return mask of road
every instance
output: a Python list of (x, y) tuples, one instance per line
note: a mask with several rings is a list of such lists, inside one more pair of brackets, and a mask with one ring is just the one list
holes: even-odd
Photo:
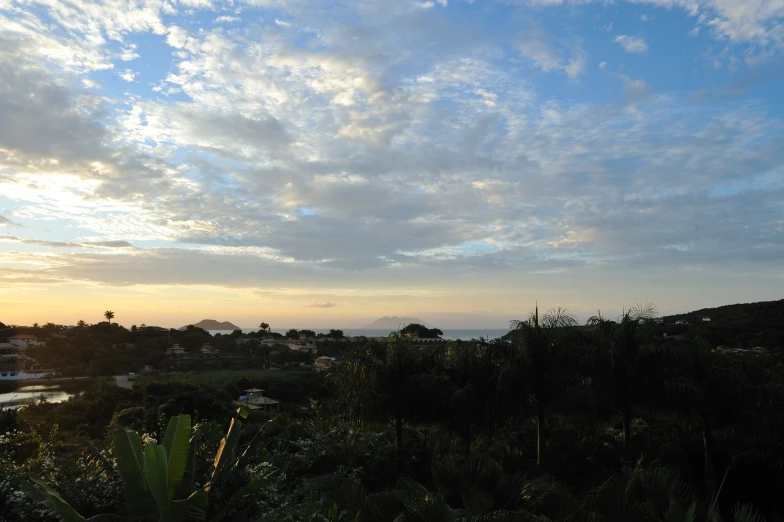
[(132, 386), (133, 382), (129, 380), (127, 375), (116, 375), (118, 376), (114, 376), (115, 382), (117, 386), (130, 389)]

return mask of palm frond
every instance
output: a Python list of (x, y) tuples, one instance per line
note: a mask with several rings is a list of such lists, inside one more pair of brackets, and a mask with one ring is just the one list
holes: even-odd
[(750, 504), (735, 504), (733, 507), (733, 517), (735, 522), (765, 522), (765, 518)]

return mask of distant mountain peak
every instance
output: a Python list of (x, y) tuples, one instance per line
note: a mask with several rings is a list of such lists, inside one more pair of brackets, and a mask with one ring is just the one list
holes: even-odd
[(387, 329), (391, 331), (395, 331), (405, 327), (406, 326), (413, 323), (428, 326), (421, 319), (410, 317), (384, 316), (365, 326), (366, 329)]
[(213, 319), (204, 319), (195, 324), (194, 322), (193, 326), (201, 328), (205, 330), (241, 330), (241, 328), (228, 321), (220, 322)]

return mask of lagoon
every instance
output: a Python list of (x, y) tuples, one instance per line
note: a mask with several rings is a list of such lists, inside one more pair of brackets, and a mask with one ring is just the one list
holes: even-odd
[(6, 393), (0, 393), (0, 410), (5, 409), (18, 408), (40, 400), (42, 396), (49, 402), (55, 403), (62, 402), (75, 395), (74, 393), (64, 391), (59, 385), (47, 385), (31, 385), (23, 386), (13, 391)]

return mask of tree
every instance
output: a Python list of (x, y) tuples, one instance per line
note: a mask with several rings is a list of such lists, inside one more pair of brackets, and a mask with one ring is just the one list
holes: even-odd
[(87, 327), (87, 323), (83, 320), (79, 320), (76, 326), (79, 328), (83, 328)]
[(414, 334), (421, 338), (435, 338), (439, 337), (444, 334), (440, 329), (436, 328), (430, 329), (423, 325), (415, 323), (411, 323), (399, 331), (402, 334)]
[(105, 313), (104, 311), (104, 316), (111, 325), (111, 320), (115, 317), (115, 313), (112, 311), (106, 311)]
[(501, 416), (500, 412), (504, 406), (498, 395), (496, 363), (492, 356), (498, 347), (487, 343), (472, 342), (454, 342), (445, 358), (439, 357), (443, 362), (437, 369), (413, 377), (415, 382), (420, 388), (419, 395), (427, 400), (422, 405), (427, 416), (442, 421), (459, 435), (463, 442), (465, 455), (469, 455), (473, 439), (480, 430), (488, 432), (492, 430)]
[(572, 338), (577, 321), (567, 310), (559, 308), (550, 310), (540, 317), (537, 306), (527, 321), (511, 321), (511, 330), (515, 332), (512, 351), (499, 376), (499, 385), (501, 389), (516, 395), (510, 400), (519, 400), (520, 396), (527, 397), (527, 401), (536, 410), (537, 428), (537, 468), (541, 469), (546, 449), (546, 417), (551, 403), (568, 388), (570, 364), (569, 356), (567, 352), (568, 344)]
[(295, 329), (290, 329), (285, 333), (284, 337), (288, 339), (292, 339), (296, 340), (300, 338), (299, 332)]
[(703, 439), (703, 468), (706, 502), (715, 507), (714, 515), (718, 516), (717, 495), (717, 475), (714, 462), (714, 431), (720, 428), (738, 425), (737, 421), (748, 415), (750, 411), (758, 412), (761, 406), (759, 400), (761, 396), (759, 388), (752, 384), (743, 369), (741, 361), (728, 354), (714, 353), (706, 346), (698, 341), (679, 348), (678, 357), (680, 379), (669, 382), (670, 397), (673, 401), (675, 408), (689, 415), (696, 415), (702, 427)]
[(330, 329), (328, 334), (325, 336), (336, 340), (340, 340), (344, 337), (344, 333), (342, 330)]
[(592, 354), (585, 358), (591, 377), (598, 388), (605, 393), (622, 417), (624, 452), (628, 463), (631, 458), (631, 421), (635, 408), (643, 403), (655, 400), (654, 396), (663, 390), (664, 382), (660, 374), (665, 353), (653, 344), (652, 323), (656, 310), (654, 305), (648, 303), (644, 305), (636, 305), (625, 311), (617, 322), (607, 320), (600, 315), (592, 317), (587, 321), (593, 336)]
[(270, 326), (268, 323), (264, 322), (262, 322), (259, 326), (259, 328), (263, 331), (268, 332), (270, 328)]
[(395, 432), (396, 466), (399, 471), (403, 438), (403, 429), (409, 419), (412, 405), (421, 403), (420, 387), (415, 384), (414, 377), (424, 372), (428, 364), (427, 354), (412, 349), (406, 337), (398, 333), (392, 333), (385, 346), (370, 344), (352, 351), (338, 365), (330, 377), (337, 390), (339, 399), (347, 408), (351, 421), (358, 422), (369, 420), (385, 420), (391, 424)]

